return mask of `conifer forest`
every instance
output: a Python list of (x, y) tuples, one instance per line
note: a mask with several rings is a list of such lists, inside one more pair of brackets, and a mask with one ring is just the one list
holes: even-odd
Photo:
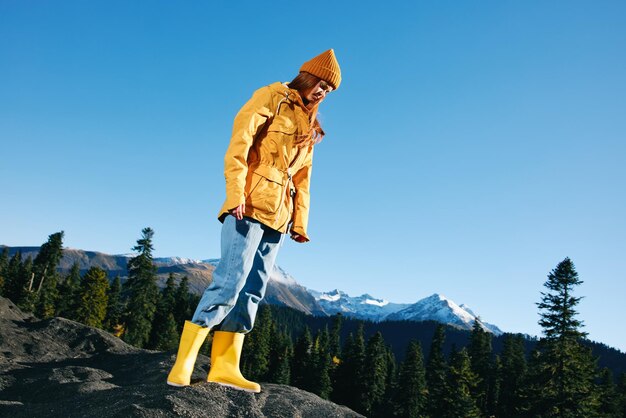
[[(499, 417), (626, 417), (626, 378), (623, 352), (614, 359), (615, 350), (588, 340), (576, 308), (581, 298), (578, 289), (582, 282), (571, 259), (565, 258), (549, 272), (543, 289), (537, 289), (537, 305), (543, 336), (534, 338), (517, 334), (491, 335), (476, 321), (471, 333), (433, 322), (411, 322), (371, 323), (337, 315), (329, 317), (314, 317), (286, 307), (263, 305), (257, 317), (255, 327), (246, 340), (240, 369), (248, 379), (294, 386), (348, 407), (368, 417), (421, 417), (444, 418)], [(109, 277), (106, 271), (95, 266), (81, 272), (77, 263), (66, 275), (57, 270), (63, 248), (63, 232), (53, 233), (41, 247), (36, 257), (23, 259), (19, 251), (10, 256), (6, 246), (0, 255), (0, 295), (9, 299), (21, 309), (40, 318), (60, 316), (108, 331), (134, 346), (175, 353), (184, 322), (191, 318), (199, 297), (190, 292), (187, 278), (170, 274), (162, 290), (157, 285), (157, 271), (153, 261), (153, 229), (145, 228), (133, 249), (135, 256), (128, 261), (128, 278)], [(210, 354), (210, 336), (201, 351)]]

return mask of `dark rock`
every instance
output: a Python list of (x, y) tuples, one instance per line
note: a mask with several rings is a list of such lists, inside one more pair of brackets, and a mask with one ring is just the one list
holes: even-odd
[(62, 318), (38, 321), (22, 313), (8, 300), (0, 297), (0, 415), (14, 418), (27, 417), (197, 417), (312, 417), (316, 418), (361, 416), (349, 409), (324, 400), (313, 394), (286, 385), (264, 384), (261, 394), (246, 393), (205, 382), (209, 366), (209, 358), (199, 355), (191, 386), (183, 388), (170, 387), (165, 382), (175, 354), (138, 349), (105, 332)]

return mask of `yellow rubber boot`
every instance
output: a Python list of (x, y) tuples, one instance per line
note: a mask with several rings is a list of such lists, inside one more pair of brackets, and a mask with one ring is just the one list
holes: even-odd
[(205, 340), (209, 332), (209, 328), (197, 325), (189, 321), (185, 321), (182, 335), (180, 340), (179, 347), (175, 363), (167, 378), (167, 384), (174, 386), (186, 386), (190, 384), (191, 377), (197, 357), (198, 351)]
[(213, 338), (213, 343), (211, 353), (211, 365), (207, 380), (221, 385), (249, 392), (258, 393), (262, 390), (259, 384), (248, 380), (243, 377), (240, 371), (239, 366), (244, 339), (244, 334), (220, 331), (215, 331)]

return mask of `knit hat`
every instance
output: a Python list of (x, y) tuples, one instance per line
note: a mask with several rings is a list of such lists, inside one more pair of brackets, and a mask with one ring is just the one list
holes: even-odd
[(341, 82), (341, 71), (333, 49), (330, 49), (304, 63), (300, 69), (300, 72), (307, 72), (327, 82), (336, 90), (339, 86)]

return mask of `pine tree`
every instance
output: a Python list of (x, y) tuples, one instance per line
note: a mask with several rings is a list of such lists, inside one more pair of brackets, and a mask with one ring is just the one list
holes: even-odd
[(524, 350), (524, 339), (522, 335), (505, 334), (504, 339), (501, 361), (500, 380), (500, 386), (496, 416), (513, 418), (522, 416), (524, 401), (523, 395), (524, 383), (526, 379), (527, 365)]
[(270, 332), (270, 341), (273, 343), (270, 345), (269, 362), (269, 368), (267, 377), (267, 381), (269, 382), (289, 385), (291, 378), (291, 368), (290, 364), (293, 353), (293, 348), (291, 340), (285, 333), (279, 331), (276, 322), (272, 321)]
[(139, 254), (128, 261), (129, 278), (125, 284), (128, 294), (128, 300), (123, 339), (128, 343), (143, 348), (148, 342), (158, 299), (158, 288), (156, 284), (157, 270), (153, 263), (152, 253), (153, 249), (152, 240), (154, 232), (151, 228), (143, 228), (141, 236), (133, 250)]
[(33, 263), (33, 268), (34, 278), (37, 285), (35, 292), (37, 295), (36, 299), (35, 314), (42, 318), (48, 318), (53, 316), (56, 312), (56, 305), (58, 301), (59, 293), (57, 287), (59, 276), (57, 268), (62, 256), (63, 231), (50, 235), (47, 242), (42, 245)]
[(444, 409), (445, 413), (440, 416), (447, 418), (455, 418), (459, 417), (468, 418), (480, 418), (481, 414), (472, 395), (474, 393), (479, 382), (479, 378), (471, 369), (471, 364), (467, 350), (464, 348), (452, 357), (448, 377), (448, 385), (449, 391), (446, 397), (446, 405)]
[(492, 352), (491, 339), (491, 335), (485, 331), (484, 327), (479, 318), (476, 318), (470, 335), (470, 340), (468, 348), (468, 354), (470, 359), (472, 371), (476, 374), (478, 380), (472, 396), (476, 401), (476, 403), (483, 415), (487, 415), (487, 396), (490, 390), (489, 386), (491, 371), (491, 358)]
[(193, 313), (192, 310), (196, 304), (192, 303), (188, 283), (189, 279), (185, 275), (181, 280), (176, 291), (175, 299), (174, 316), (178, 328), (178, 332), (181, 333), (183, 329), (185, 320), (191, 319)]
[(80, 301), (80, 292), (81, 280), (79, 264), (78, 263), (74, 263), (68, 276), (58, 285), (59, 293), (59, 299), (57, 305), (57, 310), (56, 315), (70, 319), (76, 319), (76, 311)]
[(106, 330), (112, 332), (116, 335), (119, 335), (121, 328), (122, 317), (124, 312), (124, 305), (121, 293), (122, 289), (120, 277), (117, 275), (109, 289), (107, 311), (104, 324)]
[(317, 334), (312, 347), (312, 360), (313, 364), (312, 373), (312, 392), (324, 399), (329, 399), (332, 389), (332, 383), (330, 377), (330, 368), (332, 362), (328, 348), (329, 346), (329, 335), (328, 328), (326, 328)]
[(574, 287), (582, 283), (570, 259), (566, 258), (549, 274), (545, 286), (549, 292), (542, 292), (541, 302), (537, 304), (540, 310), (540, 319), (539, 323), (542, 327), (544, 336), (538, 344), (539, 350), (535, 371), (534, 384), (539, 386), (534, 390), (539, 396), (535, 411), (541, 410), (544, 417), (586, 417), (597, 416), (598, 401), (596, 395), (594, 383), (596, 365), (589, 348), (582, 345), (580, 340), (587, 335), (579, 329), (584, 325), (576, 317), (577, 313), (575, 308), (582, 298), (572, 295)]
[[(341, 330), (343, 322), (343, 317), (341, 313), (337, 313), (332, 318), (328, 349), (331, 360), (331, 363), (329, 369), (329, 375), (333, 391), (337, 389), (338, 383), (337, 381), (338, 377), (338, 372), (341, 356), (342, 356), (341, 349)], [(335, 395), (331, 392), (331, 398), (335, 399)]]
[(329, 348), (329, 352), (335, 363), (341, 356), (341, 345), (340, 338), (342, 325), (343, 321), (343, 317), (340, 312), (333, 316), (332, 320), (332, 324), (330, 334)]
[(17, 251), (9, 261), (7, 266), (5, 269), (5, 284), (4, 288), (5, 296), (11, 300), (14, 303), (19, 306), (23, 300), (27, 297), (27, 283), (30, 277), (24, 277), (23, 270), (22, 257), (21, 252)]
[(166, 282), (166, 286), (162, 291), (159, 299), (153, 321), (150, 339), (147, 348), (164, 351), (172, 350), (178, 347), (179, 335), (173, 313), (175, 305), (175, 296), (176, 290), (174, 274), (170, 273)]
[(4, 285), (5, 287), (6, 278), (9, 262), (8, 247), (4, 247), (0, 256), (0, 296), (5, 296)]
[(342, 351), (342, 356), (337, 371), (337, 384), (334, 389), (333, 394), (333, 401), (337, 403), (343, 404), (357, 411), (362, 411), (361, 398), (360, 394), (365, 390), (364, 385), (365, 351), (364, 333), (363, 324), (360, 323), (355, 334), (350, 333), (344, 344)]
[(427, 399), (427, 411), (431, 417), (441, 417), (445, 409), (446, 401), (445, 401), (448, 390), (447, 383), (447, 364), (443, 352), (443, 346), (445, 338), (445, 329), (443, 325), (439, 324), (436, 329), (431, 343), (429, 355), (426, 368), (426, 378), (429, 395)]
[(109, 288), (109, 282), (105, 271), (97, 267), (91, 267), (82, 279), (80, 290), (80, 300), (76, 314), (76, 320), (86, 325), (94, 327), (101, 328), (105, 317), (108, 300), (107, 292)]
[(361, 394), (360, 405), (360, 410), (366, 415), (371, 416), (382, 410), (381, 407), (385, 401), (386, 388), (388, 370), (387, 367), (387, 350), (381, 333), (377, 331), (368, 341), (365, 352), (365, 366), (363, 370), (363, 380), (364, 390)]
[(404, 418), (418, 418), (426, 415), (427, 390), (422, 350), (421, 346), (418, 342), (412, 341), (408, 346), (404, 361), (401, 366), (398, 379), (396, 400), (396, 416)]
[(255, 322), (254, 328), (248, 335), (245, 341), (245, 346), (242, 358), (242, 369), (245, 376), (252, 380), (265, 380), (269, 370), (269, 358), (271, 341), (270, 338), (272, 319), (272, 314), (269, 306), (262, 306)]
[(498, 410), (498, 402), (500, 397), (502, 366), (500, 356), (496, 356), (490, 366), (487, 388), (488, 388), (487, 396), (486, 413), (485, 415), (489, 417), (495, 417)]
[(617, 415), (618, 417), (622, 417), (626, 418), (626, 373), (622, 373), (618, 382), (617, 389), (618, 402), (619, 406), (619, 411)]
[(398, 386), (397, 387), (398, 377), (398, 366), (393, 352), (391, 346), (386, 346), (385, 358), (387, 371), (387, 377), (385, 383), (386, 388), (383, 401), (379, 406), (379, 411), (377, 412), (377, 416), (384, 416), (388, 415), (390, 411), (392, 412), (396, 409), (396, 405), (394, 401)]
[(607, 368), (604, 368), (601, 373), (598, 388), (598, 392), (600, 403), (598, 411), (598, 418), (610, 418), (621, 417), (620, 410), (620, 405), (619, 398), (616, 386), (613, 380), (613, 376), (611, 370)]
[(292, 360), (291, 373), (291, 385), (292, 385), (304, 390), (311, 391), (313, 386), (312, 377), (313, 358), (312, 357), (312, 339), (310, 331), (308, 327), (306, 327), (304, 332), (296, 341), (294, 348), (294, 355)]

